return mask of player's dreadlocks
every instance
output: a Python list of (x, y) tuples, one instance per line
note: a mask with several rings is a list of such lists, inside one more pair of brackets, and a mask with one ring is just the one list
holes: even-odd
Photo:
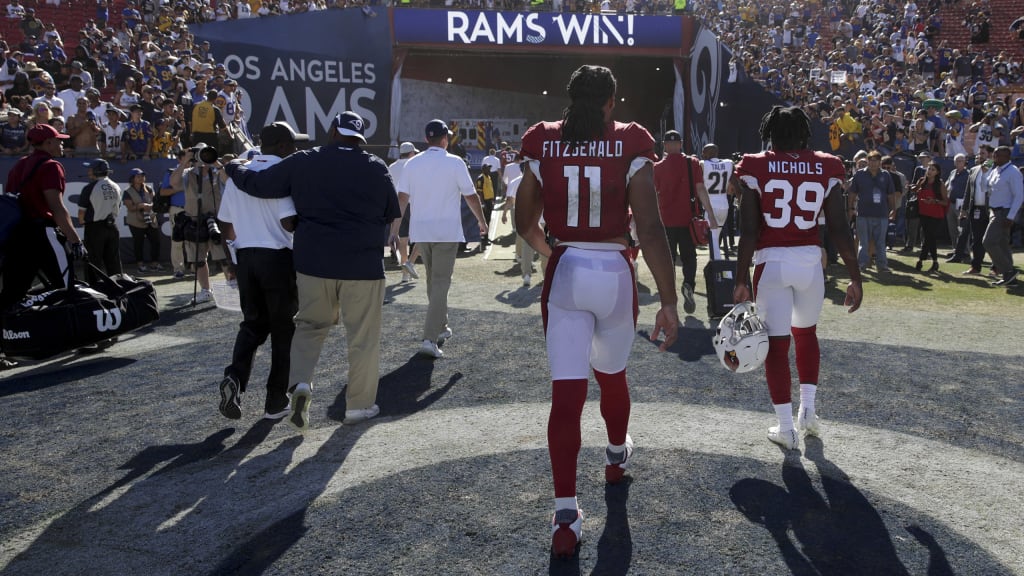
[(777, 151), (792, 150), (799, 150), (807, 148), (811, 133), (810, 119), (800, 107), (784, 107), (775, 105), (762, 119), (759, 132), (763, 142), (771, 142), (772, 149)]
[(583, 65), (572, 74), (567, 89), (572, 103), (563, 111), (562, 140), (574, 144), (597, 139), (603, 135), (605, 123), (603, 107), (616, 91), (616, 81), (610, 69), (606, 67)]

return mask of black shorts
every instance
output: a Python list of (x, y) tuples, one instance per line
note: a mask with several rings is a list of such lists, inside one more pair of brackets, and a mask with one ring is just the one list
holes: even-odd
[(411, 209), (407, 207), (406, 211), (403, 217), (400, 225), (399, 234), (399, 238), (409, 238), (410, 216)]

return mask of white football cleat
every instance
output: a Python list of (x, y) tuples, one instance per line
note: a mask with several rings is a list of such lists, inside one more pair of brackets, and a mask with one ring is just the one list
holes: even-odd
[(797, 424), (797, 428), (807, 436), (820, 437), (820, 421), (816, 414), (812, 412), (809, 417), (807, 411), (800, 409), (798, 413)]
[(785, 431), (781, 431), (779, 426), (771, 426), (768, 430), (767, 436), (769, 440), (789, 450), (795, 450), (799, 448), (799, 437), (797, 431), (793, 429)]
[(581, 540), (581, 531), (583, 515), (582, 510), (562, 509), (555, 512), (552, 519), (552, 554), (557, 558), (567, 558), (573, 556), (576, 552), (576, 548)]

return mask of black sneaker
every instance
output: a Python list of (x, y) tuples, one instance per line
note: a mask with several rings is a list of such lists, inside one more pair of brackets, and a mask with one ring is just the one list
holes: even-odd
[(0, 356), (0, 371), (12, 369), (18, 366), (19, 364), (17, 361), (11, 360), (5, 357)]
[(241, 397), (240, 386), (237, 380), (231, 375), (226, 375), (220, 384), (220, 390), (221, 400), (219, 406), (219, 410), (226, 418), (233, 419), (241, 419), (241, 414), (240, 405)]
[(682, 285), (682, 294), (684, 298), (684, 311), (689, 314), (691, 314), (695, 312), (696, 307), (693, 287), (687, 284)]

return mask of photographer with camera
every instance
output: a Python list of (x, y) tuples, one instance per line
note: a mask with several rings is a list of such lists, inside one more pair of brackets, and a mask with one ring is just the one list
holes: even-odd
[[(85, 164), (88, 168), (88, 177), (90, 181), (83, 189), (78, 202), (79, 209), (78, 216), (79, 223), (84, 227), (84, 245), (93, 258), (92, 263), (108, 275), (120, 274), (122, 270), (119, 251), (119, 233), (116, 223), (122, 204), (122, 190), (110, 177), (109, 163), (101, 158)], [(85, 274), (88, 283), (92, 284), (99, 279), (92, 267), (86, 267)]]
[[(129, 173), (129, 187), (125, 190), (123, 200), (126, 210), (126, 223), (132, 236), (136, 263), (138, 273), (156, 272), (164, 270), (160, 262), (160, 244), (159, 221), (153, 210), (154, 193), (153, 188), (146, 184), (146, 174), (141, 168), (132, 168)], [(144, 245), (148, 241), (150, 248), (150, 260), (148, 266), (144, 258)]]
[(223, 264), (226, 259), (219, 226), (216, 217), (222, 198), (222, 185), (219, 175), (220, 166), (217, 162), (218, 155), (215, 148), (201, 143), (191, 149), (192, 157), (187, 167), (181, 162), (171, 175), (171, 187), (185, 190), (185, 211), (176, 216), (174, 236), (183, 240), (186, 263), (194, 263), (196, 270), (196, 280), (201, 289), (193, 298), (194, 305), (212, 300), (207, 263), (208, 257)]

